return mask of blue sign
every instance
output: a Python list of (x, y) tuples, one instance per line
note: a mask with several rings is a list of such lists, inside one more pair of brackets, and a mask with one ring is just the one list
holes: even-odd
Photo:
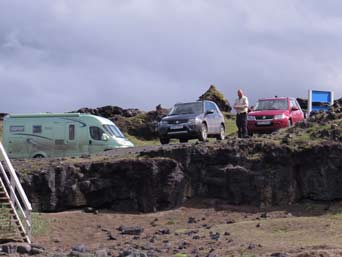
[(332, 91), (323, 91), (313, 90), (309, 90), (308, 112), (309, 113), (312, 111), (327, 111), (329, 108), (333, 103), (334, 99), (334, 95)]

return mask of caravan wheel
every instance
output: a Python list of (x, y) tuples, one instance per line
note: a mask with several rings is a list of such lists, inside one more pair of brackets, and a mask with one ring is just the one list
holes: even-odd
[(32, 158), (43, 158), (45, 157), (41, 154), (37, 154)]

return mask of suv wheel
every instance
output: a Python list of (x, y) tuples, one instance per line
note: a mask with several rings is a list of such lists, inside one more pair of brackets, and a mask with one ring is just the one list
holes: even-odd
[(292, 127), (292, 122), (289, 118), (288, 123), (288, 128)]
[(201, 141), (206, 141), (208, 137), (208, 129), (206, 124), (204, 123), (202, 123), (201, 129), (199, 137), (200, 142)]
[(167, 144), (169, 144), (170, 140), (169, 138), (160, 138), (160, 142), (162, 145)]
[(188, 141), (188, 139), (179, 139), (179, 142), (182, 143), (187, 143)]
[(225, 129), (224, 125), (221, 124), (220, 127), (220, 134), (217, 136), (217, 140), (224, 140), (225, 138)]

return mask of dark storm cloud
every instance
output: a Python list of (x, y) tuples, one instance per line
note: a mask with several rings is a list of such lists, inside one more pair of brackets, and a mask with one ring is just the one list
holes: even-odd
[(95, 107), (109, 104), (114, 105), (151, 109), (158, 104), (169, 106), (176, 102), (194, 100), (213, 83), (232, 101), (238, 88), (243, 88), (253, 103), (258, 97), (277, 95), (287, 95), (305, 97), (309, 88), (335, 90), (337, 97), (342, 95), (340, 70), (342, 65), (340, 49), (342, 20), (338, 12), (342, 4), (338, 1), (323, 2), (319, 1), (272, 1), (230, 1), (188, 0), (158, 1), (154, 0), (96, 1), (85, 0), (31, 1), (0, 1), (0, 81), (2, 96), (0, 112), (33, 112), (74, 110), (84, 106)]

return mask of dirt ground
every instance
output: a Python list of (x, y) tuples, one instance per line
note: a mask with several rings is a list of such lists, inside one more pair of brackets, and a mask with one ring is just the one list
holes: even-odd
[[(264, 210), (248, 206), (233, 206), (214, 199), (197, 199), (188, 202), (178, 209), (148, 214), (125, 214), (99, 210), (97, 214), (84, 212), (80, 210), (56, 213), (35, 214), (36, 221), (40, 222), (41, 229), (34, 234), (34, 242), (45, 247), (49, 253), (69, 253), (74, 245), (84, 244), (90, 252), (100, 249), (107, 249), (112, 256), (118, 256), (123, 250), (132, 249), (138, 249), (153, 256), (184, 257), (196, 256), (201, 257), (219, 257), (241, 256), (245, 257), (260, 256), (295, 256), (301, 257), (320, 256), (342, 256), (342, 203), (304, 203), (283, 208)], [(140, 235), (124, 235), (117, 229), (121, 226), (138, 226), (144, 229)]]

